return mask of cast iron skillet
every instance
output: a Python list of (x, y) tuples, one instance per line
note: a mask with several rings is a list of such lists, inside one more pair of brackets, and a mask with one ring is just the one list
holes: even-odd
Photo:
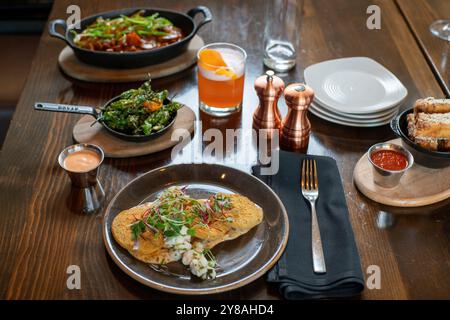
[(450, 166), (450, 152), (446, 152), (432, 151), (421, 147), (409, 138), (408, 134), (408, 130), (407, 115), (413, 112), (413, 108), (404, 111), (391, 120), (391, 128), (397, 136), (401, 138), (403, 143), (404, 147), (410, 151), (414, 158), (415, 162), (427, 167), (434, 168), (441, 168), (445, 167)]
[[(87, 114), (92, 116), (109, 132), (115, 136), (121, 139), (129, 141), (138, 142), (148, 141), (160, 135), (165, 132), (168, 128), (172, 126), (175, 121), (177, 114), (175, 114), (171, 120), (168, 125), (156, 132), (152, 133), (149, 135), (131, 135), (120, 132), (108, 127), (106, 123), (101, 120), (102, 111), (90, 106), (78, 106), (72, 105), (60, 104), (37, 102), (34, 106), (35, 110), (47, 111), (60, 112), (80, 114)], [(117, 96), (105, 103), (102, 109), (104, 108), (116, 100), (120, 99), (120, 96)], [(171, 101), (167, 99), (164, 102), (165, 105)]]
[[(189, 43), (194, 36), (203, 25), (212, 21), (212, 16), (210, 10), (204, 6), (199, 6), (190, 10), (185, 14), (167, 10), (151, 8), (130, 8), (100, 13), (83, 19), (79, 23), (82, 30), (95, 21), (98, 17), (109, 18), (113, 18), (122, 15), (130, 15), (140, 10), (145, 10), (145, 16), (158, 12), (162, 17), (168, 18), (175, 26), (181, 28), (185, 37), (178, 42), (156, 49), (132, 52), (109, 52), (89, 50), (77, 47), (73, 41), (74, 35), (70, 30), (81, 31), (71, 28), (68, 27), (65, 20), (59, 19), (54, 20), (49, 23), (49, 32), (51, 36), (64, 40), (73, 50), (76, 56), (79, 60), (88, 64), (109, 68), (119, 68), (123, 69), (130, 68), (136, 68), (148, 65), (157, 64), (175, 57), (183, 53), (187, 50)], [(197, 24), (193, 18), (199, 13), (203, 14), (203, 20)], [(56, 29), (60, 25), (64, 30), (64, 34), (57, 32)]]

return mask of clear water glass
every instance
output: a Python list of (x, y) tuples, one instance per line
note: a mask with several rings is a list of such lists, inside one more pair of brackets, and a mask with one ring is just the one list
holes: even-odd
[(430, 26), (430, 30), (432, 34), (444, 40), (450, 41), (450, 20), (438, 20), (433, 22)]
[(296, 64), (297, 52), (299, 50), (300, 36), (300, 25), (302, 14), (304, 0), (272, 0), (267, 2), (266, 9), (266, 23), (264, 33), (264, 64), (269, 68), (279, 72), (284, 72), (293, 68)]

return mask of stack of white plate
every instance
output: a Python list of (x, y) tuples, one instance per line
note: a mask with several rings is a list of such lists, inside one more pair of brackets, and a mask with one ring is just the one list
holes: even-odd
[(306, 83), (314, 89), (315, 95), (314, 101), (309, 109), (311, 113), (325, 120), (342, 125), (358, 127), (373, 127), (387, 124), (398, 112), (401, 104), (407, 95), (407, 90), (399, 80), (390, 71), (374, 60), (364, 57), (356, 57), (325, 61), (308, 67), (304, 74)]

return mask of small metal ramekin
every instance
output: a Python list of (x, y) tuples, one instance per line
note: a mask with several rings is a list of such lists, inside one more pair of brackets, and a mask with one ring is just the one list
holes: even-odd
[[(103, 150), (99, 147), (95, 145), (91, 144), (76, 144), (68, 147), (63, 150), (58, 157), (58, 161), (61, 167), (67, 172), (71, 179), (73, 184), (78, 187), (83, 188), (87, 187), (91, 185), (95, 185), (97, 178), (98, 169), (102, 163), (104, 159), (104, 154)], [(98, 166), (91, 170), (86, 172), (73, 172), (66, 169), (64, 165), (64, 160), (68, 155), (83, 150), (88, 150), (92, 151), (98, 155), (100, 159)]]
[[(374, 145), (369, 149), (367, 154), (369, 162), (372, 164), (373, 172), (374, 182), (380, 186), (386, 188), (392, 188), (396, 187), (399, 183), (401, 178), (406, 171), (411, 168), (414, 162), (414, 158), (410, 152), (401, 146), (391, 143), (379, 143)], [(402, 154), (407, 158), (408, 164), (404, 169), (400, 170), (387, 170), (382, 168), (378, 166), (372, 161), (371, 156), (374, 152), (380, 151), (381, 150), (392, 150), (398, 152)]]
[[(99, 147), (92, 144), (76, 144), (66, 148), (59, 154), (58, 159), (59, 164), (69, 176), (74, 186), (81, 189), (83, 194), (83, 212), (88, 213), (93, 213), (100, 209), (103, 204), (105, 195), (103, 188), (97, 178), (99, 169), (104, 159), (104, 151)], [(75, 172), (67, 170), (64, 165), (65, 158), (70, 154), (82, 150), (89, 150), (94, 152), (99, 156), (100, 160), (98, 166), (91, 170), (86, 172)]]

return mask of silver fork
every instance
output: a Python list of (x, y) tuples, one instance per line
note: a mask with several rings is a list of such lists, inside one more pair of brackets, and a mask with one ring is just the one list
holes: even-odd
[(316, 201), (319, 195), (318, 186), (317, 165), (315, 160), (310, 159), (306, 159), (302, 161), (301, 178), (301, 186), (303, 197), (309, 201), (311, 206), (312, 227), (312, 247), (313, 267), (314, 273), (326, 273), (326, 269), (324, 255), (315, 206)]

